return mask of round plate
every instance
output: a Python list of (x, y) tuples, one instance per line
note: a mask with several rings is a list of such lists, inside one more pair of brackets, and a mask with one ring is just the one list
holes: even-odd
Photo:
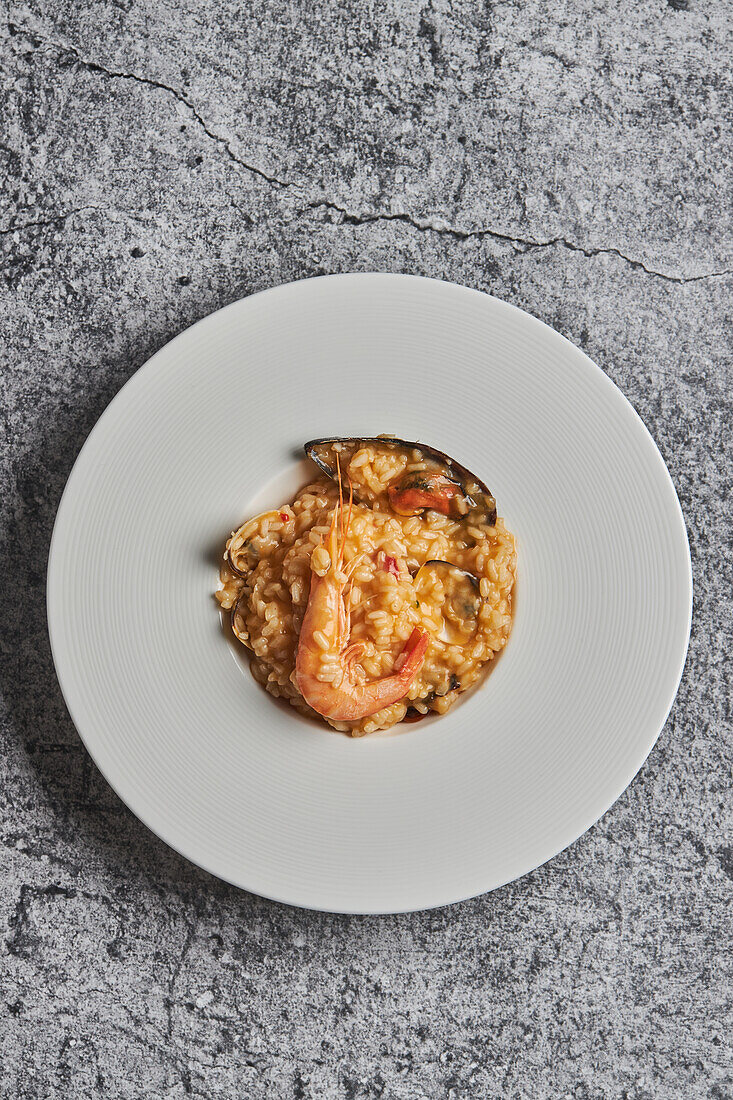
[[(691, 616), (691, 570), (684, 522), (671, 480), (651, 437), (624, 396), (587, 357), (553, 330), (516, 308), (471, 289), (412, 276), (359, 274), (314, 279), (280, 287), (232, 304), (183, 333), (154, 356), (118, 394), (91, 433), (69, 478), (53, 532), (48, 577), (48, 617), (56, 670), (72, 719), (100, 770), (133, 812), (173, 848), (217, 876), (264, 896), (306, 907), (348, 912), (395, 912), (441, 905), (485, 892), (534, 869), (581, 835), (618, 797), (645, 760), (667, 717), (684, 665)], [(227, 640), (212, 596), (224, 540), (249, 513), (283, 502), (305, 479), (298, 448), (310, 437), (383, 434), (422, 440), (452, 455), (487, 481), (519, 546), (515, 622), (509, 643), (487, 678), (446, 716), (354, 741), (304, 718), (264, 693)]]

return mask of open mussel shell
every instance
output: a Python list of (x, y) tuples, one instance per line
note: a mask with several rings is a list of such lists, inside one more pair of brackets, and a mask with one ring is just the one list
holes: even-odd
[(229, 540), (226, 553), (227, 565), (234, 574), (245, 579), (257, 563), (260, 556), (256, 541), (260, 522), (266, 518), (280, 519), (280, 513), (276, 510), (269, 510), (246, 521), (238, 530), (234, 532)]
[(243, 561), (241, 552), (234, 554), (231, 550), (227, 550), (226, 559), (226, 563), (230, 571), (240, 578), (246, 579), (251, 568), (242, 568)]
[(412, 580), (419, 593), (420, 582), (432, 571), (440, 577), (444, 591), (443, 616), (447, 623), (468, 634), (475, 630), (479, 611), (482, 603), (478, 579), (471, 573), (444, 560), (432, 559), (422, 564)]
[(249, 593), (244, 592), (239, 598), (233, 606), (230, 613), (230, 624), (233, 633), (238, 640), (247, 647), (251, 649), (251, 644), (249, 636), (244, 620), (244, 611), (246, 602), (249, 598)]
[[(304, 445), (305, 453), (322, 471), (335, 480), (337, 476), (337, 454), (343, 477), (354, 454), (364, 446), (390, 451), (404, 452), (408, 458), (408, 466), (424, 462), (426, 469), (419, 471), (408, 471), (396, 478), (382, 502), (396, 511), (395, 494), (411, 493), (415, 506), (410, 511), (399, 509), (400, 514), (413, 514), (431, 506), (456, 519), (464, 519), (471, 523), (493, 526), (496, 522), (496, 503), (493, 495), (483, 481), (465, 467), (441, 451), (421, 443), (403, 440), (395, 437), (380, 436), (376, 437), (341, 437), (314, 439)], [(440, 481), (442, 502), (430, 505), (430, 492), (436, 492), (436, 478)], [(360, 499), (359, 486), (354, 483), (355, 499)]]

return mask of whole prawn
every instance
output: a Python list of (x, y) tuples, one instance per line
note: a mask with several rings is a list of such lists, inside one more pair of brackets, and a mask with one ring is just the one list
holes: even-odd
[[(347, 609), (344, 596), (350, 573), (358, 558), (344, 569), (343, 542), (352, 514), (353, 492), (350, 496), (348, 517), (344, 531), (343, 495), (340, 489), (339, 504), (334, 510), (327, 542), (330, 560), (329, 567), (324, 577), (312, 572), (309, 600), (301, 628), (296, 658), (296, 680), (298, 688), (307, 704), (318, 713), (335, 721), (355, 721), (369, 716), (403, 699), (424, 662), (429, 640), (428, 633), (416, 626), (412, 632), (390, 675), (368, 682), (357, 665), (364, 648), (361, 643), (348, 644), (350, 629), (350, 613)], [(341, 545), (339, 549), (337, 534), (337, 517), (340, 513)]]

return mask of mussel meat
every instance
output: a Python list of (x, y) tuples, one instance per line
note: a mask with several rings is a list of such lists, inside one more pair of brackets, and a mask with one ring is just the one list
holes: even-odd
[(232, 535), (228, 543), (227, 555), (227, 565), (234, 574), (245, 579), (260, 559), (262, 555), (261, 538), (259, 534), (259, 528), (263, 520), (268, 520), (272, 523), (281, 523), (286, 522), (288, 518), (287, 513), (281, 513), (275, 510), (270, 510), (248, 520)]
[(482, 480), (444, 453), (423, 444), (386, 436), (357, 438), (327, 438), (311, 440), (304, 445), (305, 452), (324, 473), (336, 481), (340, 467), (343, 484), (352, 458), (367, 445), (386, 455), (401, 457), (400, 469), (386, 486), (386, 490), (376, 488), (365, 479), (359, 477), (359, 466), (350, 473), (355, 499), (371, 505), (376, 503), (401, 515), (412, 516), (429, 508), (457, 520), (465, 520), (468, 524), (495, 526), (497, 516), (495, 499)]
[(457, 676), (453, 672), (449, 680), (441, 685), (440, 689), (433, 689), (424, 697), (409, 706), (403, 722), (408, 723), (413, 723), (430, 716), (430, 709), (423, 710), (419, 707), (429, 708), (434, 699), (444, 697), (452, 692), (461, 690), (461, 685)]
[(469, 572), (446, 561), (435, 559), (425, 562), (417, 571), (413, 579), (418, 596), (427, 584), (430, 574), (436, 575), (440, 578), (443, 594), (441, 612), (444, 622), (445, 641), (462, 643), (476, 630), (479, 612), (482, 602), (477, 578)]

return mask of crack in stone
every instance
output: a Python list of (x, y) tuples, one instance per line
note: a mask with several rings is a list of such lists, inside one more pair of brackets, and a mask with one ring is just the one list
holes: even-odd
[[(362, 215), (352, 212), (332, 201), (323, 199), (308, 204), (303, 210), (326, 209), (339, 215), (345, 224), (360, 225), (387, 221), (401, 222), (420, 232), (429, 232), (463, 241), (488, 237), (511, 245), (518, 252), (555, 247), (561, 247), (589, 258), (600, 255), (614, 255), (634, 269), (643, 271), (650, 276), (680, 285), (733, 275), (733, 268), (688, 277), (671, 275), (649, 267), (641, 260), (627, 256), (616, 247), (598, 247), (582, 246), (561, 236), (540, 240), (523, 237), (488, 228), (465, 230), (444, 223), (440, 224), (405, 213), (377, 213)], [(79, 67), (112, 79), (126, 80), (163, 91), (171, 95), (188, 110), (206, 135), (223, 149), (231, 161), (253, 175), (278, 188), (303, 190), (302, 185), (278, 177), (244, 160), (235, 153), (229, 141), (210, 127), (190, 100), (171, 84), (135, 73), (109, 69), (99, 63), (83, 58), (75, 47), (41, 38), (26, 28), (8, 24), (12, 34), (23, 33), (36, 42), (43, 41), (61, 53), (71, 55)], [(46, 221), (37, 221), (0, 230), (0, 237), (22, 229), (56, 224), (77, 213), (101, 208), (81, 207)], [(550, 55), (564, 64), (567, 60), (548, 50)]]
[(71, 55), (78, 66), (90, 72), (105, 76), (111, 79), (119, 79), (133, 82), (163, 91), (171, 95), (188, 110), (207, 136), (222, 147), (231, 161), (274, 186), (284, 189), (292, 186), (290, 182), (279, 178), (245, 161), (234, 152), (229, 141), (215, 131), (208, 125), (195, 106), (180, 90), (162, 81), (132, 72), (110, 69), (97, 62), (84, 58), (76, 47), (40, 37), (27, 28), (13, 25), (13, 32), (24, 34), (35, 41), (44, 42), (62, 55)]
[(546, 242), (537, 242), (537, 247), (541, 248), (558, 244), (570, 251), (578, 252), (588, 257), (599, 255), (614, 255), (635, 269), (639, 269), (653, 277), (678, 284), (684, 284), (697, 282), (712, 278), (724, 277), (733, 274), (733, 269), (724, 269), (720, 271), (708, 272), (693, 276), (674, 276), (648, 267), (643, 261), (627, 256), (616, 247), (585, 247), (569, 241), (561, 237), (551, 239)]
[[(680, 285), (733, 275), (733, 268), (686, 277), (671, 275), (649, 267), (643, 261), (627, 256), (616, 247), (582, 246), (561, 236), (540, 240), (518, 236), (489, 228), (467, 230), (418, 218), (406, 213), (379, 213), (358, 215), (329, 200), (319, 200), (308, 205), (300, 212), (317, 209), (326, 209), (339, 215), (343, 224), (358, 226), (381, 222), (401, 222), (420, 232), (433, 233), (440, 236), (448, 236), (460, 241), (489, 237), (512, 245), (518, 253), (558, 246), (590, 258), (600, 255), (614, 255), (634, 269), (640, 270), (650, 276)], [(49, 219), (37, 219), (18, 225), (0, 228), (0, 237), (23, 231), (30, 228), (47, 227), (60, 224), (77, 214), (89, 212), (102, 212), (104, 208), (97, 206), (82, 206), (60, 213)], [(232, 155), (236, 163), (259, 176), (282, 187), (292, 187), (296, 185), (272, 180), (258, 169), (252, 168)], [(218, 142), (223, 143), (223, 139), (217, 138)]]
[(48, 227), (60, 224), (76, 214), (100, 209), (101, 208), (90, 206), (83, 206), (60, 213), (48, 219), (37, 219), (22, 223), (0, 228), (0, 236), (6, 236), (29, 229), (34, 228)]
[(18, 224), (14, 224), (4, 227), (0, 227), (0, 237), (11, 236), (16, 233), (21, 233), (27, 229), (40, 228), (46, 228), (59, 225), (78, 214), (95, 213), (102, 213), (108, 216), (114, 216), (138, 223), (144, 226), (148, 225), (149, 221), (131, 212), (91, 204), (87, 204), (64, 211), (47, 218), (37, 218)]
[(207, 136), (222, 147), (230, 160), (252, 174), (261, 178), (272, 185), (284, 189), (292, 186), (290, 182), (279, 178), (245, 161), (236, 154), (227, 140), (210, 128), (191, 101), (171, 85), (133, 73), (111, 70), (82, 58), (74, 51), (78, 64), (92, 72), (99, 73), (111, 78), (128, 80), (162, 90), (171, 94), (190, 111), (196, 121)]
[(395, 221), (404, 223), (421, 232), (428, 232), (451, 237), (462, 241), (487, 237), (511, 244), (519, 252), (560, 246), (590, 258), (599, 255), (615, 255), (633, 268), (642, 270), (648, 275), (678, 284), (685, 284), (733, 274), (733, 268), (686, 277), (671, 275), (648, 267), (643, 261), (627, 256), (616, 247), (597, 247), (583, 246), (559, 236), (542, 240), (536, 240), (498, 231), (490, 228), (481, 228), (474, 230), (463, 230), (445, 223), (441, 224), (425, 219), (419, 219), (407, 213), (379, 213), (358, 215), (328, 200), (322, 200), (309, 205), (308, 209), (324, 208), (340, 215), (345, 224), (362, 225), (382, 221)]

